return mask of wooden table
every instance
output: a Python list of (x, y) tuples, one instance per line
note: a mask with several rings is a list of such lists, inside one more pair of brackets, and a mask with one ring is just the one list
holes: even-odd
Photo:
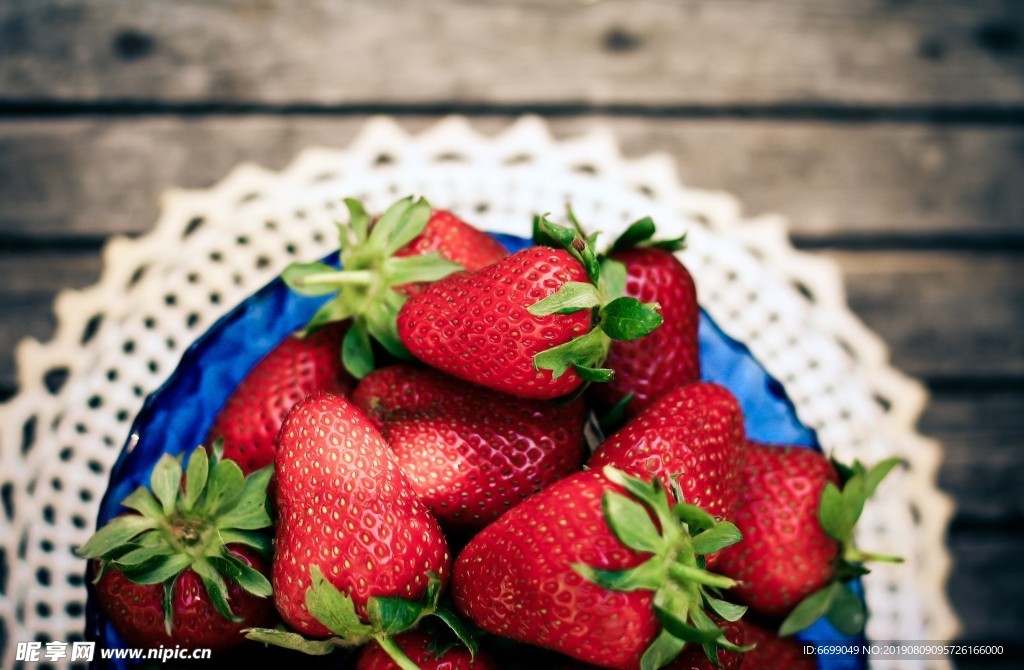
[(241, 160), (280, 169), (306, 145), (345, 146), (369, 114), (387, 113), (416, 130), (451, 112), (470, 115), (485, 130), (498, 130), (522, 112), (544, 114), (558, 135), (571, 135), (598, 121), (612, 126), (629, 156), (667, 150), (687, 184), (737, 193), (751, 213), (778, 212), (789, 218), (797, 246), (827, 253), (844, 267), (852, 308), (890, 344), (895, 365), (925, 382), (934, 394), (921, 428), (947, 447), (940, 484), (955, 496), (959, 508), (948, 539), (957, 560), (949, 591), (963, 621), (963, 639), (1012, 639), (1024, 630), (1024, 581), (1018, 576), (1024, 547), (1024, 335), (1024, 284), (1024, 3), (1009, 0), (701, 0), (489, 0), (220, 1), (0, 0), (0, 388), (5, 397), (16, 391), (12, 351), (22, 336), (48, 337), (53, 329), (51, 302), (58, 289), (93, 284), (101, 268), (100, 247), (111, 234), (142, 234), (154, 224), (161, 192), (170, 187), (208, 187)]

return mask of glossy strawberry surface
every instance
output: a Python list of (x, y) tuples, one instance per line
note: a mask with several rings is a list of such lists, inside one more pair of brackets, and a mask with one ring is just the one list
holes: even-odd
[[(172, 612), (172, 629), (170, 637), (166, 633), (163, 607), (165, 590), (162, 584), (143, 585), (130, 581), (115, 567), (109, 567), (94, 588), (100, 606), (127, 641), (141, 647), (176, 646), (193, 649), (208, 648), (219, 651), (231, 648), (245, 641), (241, 631), (248, 627), (272, 625), (276, 618), (272, 599), (252, 595), (233, 582), (226, 583), (232, 611), (243, 619), (236, 624), (215, 611), (200, 577), (190, 569), (179, 574), (174, 581)], [(231, 553), (248, 565), (265, 574), (269, 574), (269, 565), (247, 547), (230, 547)]]
[(340, 356), (341, 343), (347, 324), (332, 323), (304, 338), (288, 337), (255, 366), (241, 383), (218, 414), (207, 438), (207, 445), (219, 438), (224, 439), (224, 456), (237, 462), (244, 472), (252, 472), (274, 462), (275, 442), (286, 415), (295, 404), (314, 391), (327, 391), (341, 395), (347, 394), (353, 386), (353, 380), (342, 368)]
[(699, 382), (680, 387), (660, 399), (605, 441), (595, 452), (588, 463), (595, 470), (609, 464), (642, 479), (657, 477), (664, 482), (674, 479), (678, 482), (686, 502), (702, 508), (717, 518), (731, 519), (739, 502), (740, 470), (744, 449), (744, 430), (741, 410), (734, 396), (725, 388), (715, 384)]
[(383, 437), (361, 410), (341, 397), (319, 392), (300, 402), (285, 419), (276, 460), (278, 524), (272, 575), (275, 603), (282, 616), (293, 629), (311, 636), (327, 636), (330, 631), (310, 615), (304, 598), (311, 583), (311, 568), (316, 565), (329, 582), (353, 600), (357, 611), (365, 620), (367, 600), (373, 596), (393, 596), (416, 601), (425, 595), (430, 571), (446, 582), (451, 564), (447, 544), (436, 519), (416, 496)]
[(456, 377), (519, 397), (550, 399), (570, 393), (583, 382), (571, 369), (555, 380), (550, 370), (535, 369), (534, 355), (586, 334), (592, 328), (590, 311), (534, 317), (526, 309), (554, 293), (567, 282), (588, 282), (584, 268), (568, 252), (545, 247), (533, 247), (516, 253), (478, 271), (456, 273), (430, 285), (407, 301), (399, 314), (397, 322), (399, 337), (411, 353), (428, 364)]
[(409, 256), (437, 252), (443, 257), (460, 265), (468, 271), (475, 271), (496, 262), (509, 255), (506, 249), (491, 236), (466, 222), (448, 210), (434, 210), (424, 230), (410, 243), (395, 253), (397, 257)]
[[(474, 658), (466, 647), (460, 644), (440, 643), (428, 634), (419, 630), (414, 630), (394, 637), (394, 641), (408, 658), (422, 670), (498, 670), (499, 666), (487, 652), (479, 651)], [(377, 644), (371, 644), (364, 647), (360, 652), (355, 665), (355, 670), (400, 670), (400, 666)]]
[(576, 473), (523, 502), (479, 533), (460, 554), (453, 570), (452, 593), (456, 606), (476, 624), (488, 632), (567, 654), (577, 659), (611, 668), (638, 668), (639, 658), (660, 630), (651, 608), (651, 591), (610, 591), (585, 579), (570, 566), (578, 562), (601, 569), (618, 570), (634, 567), (645, 560), (645, 555), (623, 545), (608, 528), (602, 507), (603, 493), (620, 489), (596, 471)]
[(561, 407), (545, 401), (512, 398), (419, 366), (399, 365), (377, 370), (363, 379), (351, 398), (377, 424), (415, 491), (446, 527), (481, 528), (524, 499), (581, 468), (586, 451), (583, 435), (584, 407), (580, 400)]
[(741, 500), (733, 520), (745, 537), (740, 543), (720, 552), (718, 570), (742, 582), (735, 590), (737, 597), (761, 613), (772, 616), (784, 616), (800, 601), (832, 580), (834, 562), (839, 544), (826, 534), (819, 521), (819, 506), (823, 489), (828, 482), (838, 484), (839, 479), (834, 467), (823, 454), (808, 448), (749, 443), (740, 476)]
[(689, 272), (672, 252), (653, 247), (635, 247), (611, 253), (609, 257), (624, 264), (627, 270), (626, 294), (645, 303), (658, 302), (664, 323), (653, 332), (637, 340), (612, 342), (605, 366), (615, 370), (615, 377), (610, 383), (593, 385), (588, 391), (598, 411), (608, 411), (628, 394), (634, 394), (627, 408), (627, 417), (633, 417), (674, 388), (701, 379), (698, 340), (699, 309), (694, 282)]

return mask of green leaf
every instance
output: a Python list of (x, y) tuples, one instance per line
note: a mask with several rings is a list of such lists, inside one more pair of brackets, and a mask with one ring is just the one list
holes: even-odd
[(361, 620), (350, 597), (340, 591), (325, 578), (318, 566), (311, 566), (312, 583), (306, 594), (305, 599), (307, 608), (314, 617), (334, 633), (344, 638), (351, 638), (373, 634), (373, 629)]
[(170, 637), (172, 635), (174, 603), (174, 587), (176, 582), (176, 578), (164, 582), (163, 587), (162, 609), (164, 621), (164, 626), (166, 634)]
[[(175, 551), (165, 539), (162, 545), (139, 547), (123, 554), (113, 561), (120, 568), (140, 565), (156, 557), (173, 555)], [(162, 537), (160, 533), (151, 533), (151, 535)]]
[(545, 216), (535, 219), (535, 224), (540, 231), (540, 235), (553, 242), (544, 246), (552, 246), (560, 248), (571, 248), (574, 240), (577, 238), (576, 232), (570, 228), (556, 224)]
[(605, 520), (616, 537), (625, 545), (638, 551), (654, 553), (661, 549), (664, 544), (664, 540), (645, 508), (634, 500), (614, 492), (606, 492), (602, 499)]
[(396, 635), (413, 627), (426, 612), (424, 605), (418, 602), (392, 597), (373, 597), (368, 600), (367, 610), (370, 621), (374, 626), (387, 635)]
[(267, 466), (245, 477), (242, 492), (232, 507), (221, 512), (216, 519), (216, 526), (221, 529), (257, 530), (272, 525), (272, 520), (267, 511), (267, 487), (273, 474), (273, 466)]
[(557, 379), (574, 365), (589, 367), (599, 365), (604, 359), (607, 353), (610, 340), (600, 329), (594, 329), (589, 332), (568, 342), (539, 353), (534, 356), (534, 368), (551, 370), (553, 378)]
[(866, 497), (870, 498), (874, 494), (880, 484), (894, 468), (904, 463), (903, 459), (895, 457), (884, 460), (875, 465), (868, 471), (865, 482)]
[(607, 464), (602, 470), (602, 474), (610, 481), (621, 486), (634, 497), (640, 501), (652, 507), (658, 504), (659, 500), (655, 487), (639, 478), (633, 477)]
[(370, 218), (361, 202), (352, 198), (345, 198), (344, 203), (349, 212), (350, 216), (348, 226), (353, 233), (357, 244), (364, 243), (367, 239), (370, 221)]
[(675, 637), (663, 628), (656, 638), (645, 650), (640, 663), (641, 670), (656, 670), (666, 665), (675, 659), (684, 648), (685, 642)]
[(663, 561), (659, 558), (652, 558), (637, 566), (629, 569), (618, 571), (603, 570), (579, 563), (571, 563), (570, 567), (576, 572), (589, 581), (608, 590), (619, 591), (648, 590), (655, 591), (663, 585), (664, 581)]
[(739, 620), (746, 612), (748, 608), (745, 606), (734, 604), (720, 599), (705, 595), (705, 599), (707, 603), (716, 614), (725, 621), (734, 622)]
[(831, 537), (840, 542), (844, 542), (849, 535), (852, 527), (849, 523), (843, 503), (843, 497), (840, 491), (832, 482), (828, 482), (823, 489), (819, 505), (819, 520), (824, 531)]
[(209, 475), (205, 494), (200, 503), (200, 508), (210, 516), (217, 517), (225, 513), (239, 502), (245, 490), (245, 477), (237, 463), (226, 458), (216, 463), (211, 470)]
[(527, 308), (527, 310), (531, 315), (539, 317), (554, 314), (568, 314), (600, 306), (601, 298), (596, 287), (592, 284), (584, 282), (568, 282), (560, 287), (557, 291)]
[(708, 555), (740, 542), (743, 537), (739, 529), (732, 522), (722, 521), (693, 537), (693, 548), (695, 553), (699, 555)]
[(728, 577), (708, 572), (701, 568), (676, 562), (668, 565), (668, 572), (673, 579), (682, 584), (691, 583), (695, 583), (722, 589), (732, 588), (736, 585), (736, 581)]
[(126, 578), (138, 584), (159, 584), (175, 576), (193, 564), (193, 558), (185, 554), (155, 556), (137, 565), (119, 566)]
[(621, 262), (606, 258), (601, 263), (601, 279), (602, 293), (606, 301), (614, 300), (625, 295), (628, 273), (625, 265)]
[(687, 624), (683, 617), (655, 604), (654, 608), (658, 619), (664, 629), (678, 639), (701, 644), (715, 641), (722, 636), (722, 631), (716, 627), (712, 629), (703, 629)]
[(198, 447), (192, 453), (189, 458), (185, 476), (185, 490), (182, 502), (182, 509), (187, 512), (192, 510), (206, 487), (209, 473), (209, 456), (202, 447)]
[(307, 283), (306, 278), (317, 275), (329, 275), (339, 273), (339, 269), (321, 262), (312, 262), (308, 263), (293, 263), (287, 266), (281, 273), (281, 278), (291, 290), (305, 296), (320, 296), (338, 292), (339, 285), (327, 282)]
[(324, 640), (310, 640), (297, 633), (285, 630), (266, 628), (252, 628), (245, 631), (246, 638), (257, 642), (316, 656), (322, 656), (332, 653), (342, 646), (336, 638), (331, 638)]
[(137, 511), (145, 517), (149, 518), (155, 521), (165, 518), (163, 510), (160, 504), (149, 490), (144, 487), (139, 487), (123, 500), (121, 504), (125, 507)]
[(797, 605), (781, 624), (778, 635), (783, 636), (789, 636), (807, 628), (829, 611), (832, 601), (841, 585), (834, 582), (811, 594)]
[(672, 509), (673, 515), (680, 521), (687, 524), (692, 535), (703, 532), (715, 526), (717, 522), (714, 517), (704, 510), (696, 506), (683, 502), (678, 502)]
[(828, 620), (838, 629), (847, 635), (857, 635), (863, 628), (866, 621), (866, 612), (865, 605), (858, 596), (845, 585), (838, 584), (826, 614)]
[(208, 559), (211, 565), (225, 577), (237, 584), (249, 593), (261, 597), (267, 597), (273, 594), (271, 583), (264, 575), (230, 553), (224, 551), (221, 555), (211, 556)]
[(191, 566), (193, 570), (201, 579), (213, 606), (224, 618), (239, 624), (243, 619), (232, 611), (228, 602), (228, 594), (227, 587), (220, 573), (208, 562), (204, 560), (198, 560)]
[(446, 624), (452, 631), (459, 640), (470, 652), (472, 656), (475, 656), (479, 647), (475, 632), (458, 614), (452, 605), (446, 602), (438, 605), (434, 611), (434, 615)]
[(158, 461), (153, 470), (150, 481), (151, 488), (156, 497), (161, 503), (165, 516), (171, 516), (175, 510), (182, 474), (181, 463), (175, 458), (165, 453)]
[(91, 537), (85, 544), (78, 549), (78, 554), (83, 558), (100, 558), (127, 542), (144, 531), (155, 528), (155, 523), (152, 519), (135, 515), (124, 515), (115, 518)]
[(654, 222), (650, 217), (644, 217), (631, 224), (614, 242), (609, 251), (611, 252), (623, 250), (638, 246), (650, 239), (654, 236), (656, 229)]
[(572, 367), (575, 373), (582, 379), (587, 382), (598, 383), (603, 383), (611, 381), (614, 377), (614, 371), (608, 368), (600, 368), (590, 367), (578, 364), (574, 364)]
[(395, 233), (413, 205), (413, 196), (407, 196), (394, 203), (379, 217), (370, 230), (368, 237), (368, 244), (383, 253)]
[(600, 316), (600, 327), (612, 340), (628, 341), (635, 340), (648, 335), (663, 323), (663, 318), (656, 310), (661, 308), (656, 304), (644, 304), (632, 297), (620, 297), (610, 302), (601, 309)]
[(343, 363), (348, 372), (358, 379), (362, 379), (374, 369), (375, 361), (366, 323), (361, 319), (357, 319), (345, 334), (342, 345), (342, 357)]
[(397, 329), (397, 314), (386, 304), (381, 301), (371, 306), (365, 316), (367, 328), (370, 335), (375, 339), (392, 355), (398, 358), (407, 359), (411, 356), (399, 337)]
[(687, 236), (685, 233), (679, 237), (665, 240), (660, 240), (652, 242), (646, 245), (648, 247), (660, 249), (674, 253), (682, 250), (686, 248), (686, 240)]
[(297, 333), (301, 338), (314, 332), (320, 328), (330, 323), (342, 321), (352, 316), (354, 312), (346, 301), (339, 299), (332, 299), (320, 307), (302, 330)]
[(842, 541), (846, 543), (852, 542), (853, 531), (867, 501), (866, 483), (864, 476), (853, 476), (844, 486), (841, 492), (842, 496), (842, 505), (844, 521), (846, 532)]
[(561, 246), (559, 242), (544, 230), (542, 223), (547, 220), (547, 215), (534, 215), (532, 223), (532, 232), (531, 237), (534, 244), (538, 246), (560, 248)]
[(435, 282), (465, 268), (461, 265), (445, 258), (438, 252), (409, 256), (388, 258), (383, 265), (383, 273), (389, 286), (394, 286), (417, 282)]
[(413, 204), (399, 220), (394, 230), (389, 237), (384, 252), (386, 256), (390, 256), (401, 249), (420, 235), (426, 227), (431, 216), (431, 206), (425, 199), (420, 198)]
[(238, 544), (250, 547), (255, 549), (266, 558), (272, 554), (273, 546), (273, 539), (266, 533), (256, 532), (231, 528), (219, 530), (221, 540), (224, 545), (234, 544)]

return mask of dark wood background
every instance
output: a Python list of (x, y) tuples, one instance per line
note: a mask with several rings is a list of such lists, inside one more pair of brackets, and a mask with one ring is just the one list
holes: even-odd
[(682, 178), (692, 186), (732, 191), (751, 213), (778, 212), (789, 217), (796, 245), (835, 257), (846, 271), (850, 305), (891, 347), (895, 365), (927, 383), (933, 398), (920, 427), (947, 447), (940, 483), (959, 504), (948, 540), (956, 562), (949, 588), (967, 640), (1011, 640), (1024, 632), (1024, 450), (1024, 285), (1024, 2), (1012, 0), (605, 0), (408, 0), (292, 1), (0, 0), (0, 395), (16, 392), (12, 350), (21, 337), (48, 338), (54, 325), (50, 302), (59, 288), (88, 286), (98, 278), (101, 246), (110, 234), (142, 234), (155, 223), (159, 194), (168, 187), (209, 187), (241, 160), (280, 169), (306, 145), (345, 146), (370, 113), (394, 114), (410, 129), (421, 129), (449, 112), (471, 115), (482, 130), (498, 130), (522, 112), (542, 113), (558, 135), (571, 135), (598, 121), (612, 126), (629, 156), (662, 149), (675, 156)]

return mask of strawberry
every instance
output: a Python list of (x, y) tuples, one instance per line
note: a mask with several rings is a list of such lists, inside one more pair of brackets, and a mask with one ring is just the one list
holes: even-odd
[(611, 465), (629, 474), (643, 478), (657, 477), (663, 481), (677, 482), (684, 501), (704, 509), (717, 518), (731, 519), (739, 500), (739, 471), (745, 445), (742, 413), (737, 401), (728, 390), (715, 384), (699, 382), (681, 387), (664, 396), (605, 441), (595, 452), (588, 463), (593, 469)]
[(150, 489), (139, 487), (121, 503), (133, 512), (118, 516), (98, 531), (77, 552), (91, 560), (97, 601), (120, 633), (132, 644), (148, 647), (178, 645), (189, 648), (229, 649), (245, 640), (241, 632), (246, 626), (268, 626), (275, 620), (267, 566), (260, 553), (269, 551), (271, 520), (266, 509), (266, 488), (271, 472), (265, 468), (245, 477), (236, 462), (222, 459), (218, 449), (211, 457), (201, 446), (191, 453), (183, 482), (181, 461), (164, 454), (151, 472)]
[(672, 660), (689, 643), (705, 643), (739, 651), (704, 611), (709, 607), (727, 620), (736, 620), (745, 610), (719, 599), (716, 589), (732, 587), (733, 581), (703, 570), (703, 556), (737, 541), (739, 532), (729, 522), (718, 522), (697, 507), (681, 503), (670, 508), (666, 491), (656, 478), (650, 485), (611, 468), (574, 473), (520, 504), (476, 535), (460, 554), (453, 570), (452, 590), (455, 606), (485, 631), (562, 653), (607, 668), (658, 668)]
[(535, 227), (564, 248), (533, 247), (516, 253), (478, 271), (451, 275), (430, 285), (407, 301), (398, 314), (397, 331), (402, 342), (415, 357), (456, 377), (515, 396), (548, 400), (574, 392), (586, 381), (609, 381), (614, 372), (601, 367), (612, 339), (634, 339), (647, 334), (662, 323), (655, 307), (625, 296), (608, 301), (600, 266), (589, 244), (571, 230), (538, 217)]
[(627, 418), (634, 417), (660, 397), (677, 387), (700, 379), (700, 364), (698, 346), (698, 328), (700, 312), (693, 277), (673, 253), (682, 248), (682, 239), (663, 242), (649, 242), (655, 231), (651, 218), (645, 218), (633, 224), (613, 245), (607, 257), (624, 265), (627, 273), (625, 294), (646, 303), (658, 303), (664, 323), (652, 333), (637, 340), (612, 343), (605, 365), (617, 371), (615, 378), (607, 384), (596, 385), (590, 389), (591, 400), (600, 411), (609, 413), (618, 403), (626, 402), (625, 413)]
[[(439, 612), (439, 598), (451, 565), (448, 547), (437, 521), (414, 493), (380, 433), (358, 408), (339, 396), (322, 392), (310, 395), (291, 409), (282, 428), (276, 457), (278, 528), (272, 572), (275, 605), (285, 622), (299, 633), (267, 629), (249, 630), (249, 638), (317, 654), (374, 640), (396, 660), (405, 657), (391, 637), (416, 625), (422, 617)], [(329, 639), (307, 640), (304, 636)]]
[(409, 358), (408, 353), (395, 333), (395, 317), (409, 295), (417, 292), (425, 282), (434, 281), (459, 270), (480, 268), (503, 257), (507, 252), (493, 239), (446, 211), (432, 211), (426, 200), (407, 197), (394, 204), (373, 222), (359, 201), (345, 199), (350, 216), (347, 224), (339, 224), (341, 270), (321, 262), (291, 264), (282, 272), (282, 280), (295, 291), (310, 296), (335, 295), (322, 306), (307, 326), (307, 331), (315, 330), (327, 323), (352, 318), (352, 327), (346, 332), (342, 348), (343, 365), (355, 378), (361, 378), (374, 368), (375, 358), (371, 338), (396, 357)]
[[(463, 645), (442, 643), (419, 629), (396, 636), (395, 642), (412, 662), (422, 670), (498, 670), (499, 666), (495, 662), (486, 652), (479, 651), (474, 655)], [(355, 670), (400, 670), (401, 666), (377, 645), (367, 645), (360, 653), (355, 665)]]
[(376, 370), (362, 381), (351, 398), (379, 427), (415, 492), (447, 528), (481, 528), (522, 500), (581, 467), (586, 451), (583, 435), (584, 407), (580, 399), (564, 407), (541, 401), (511, 398), (425, 368), (398, 365)]
[(219, 412), (207, 437), (208, 445), (222, 438), (225, 457), (237, 462), (244, 472), (252, 472), (273, 463), (277, 437), (286, 414), (296, 403), (310, 393), (321, 390), (343, 395), (349, 394), (354, 380), (342, 369), (339, 352), (346, 325), (332, 324), (304, 338), (289, 337), (274, 349), (248, 373)]
[(742, 497), (734, 518), (745, 539), (722, 553), (716, 566), (742, 583), (736, 589), (737, 597), (762, 614), (772, 617), (788, 617), (780, 629), (784, 636), (801, 630), (825, 614), (841, 631), (854, 635), (862, 629), (866, 614), (862, 602), (843, 582), (867, 572), (862, 563), (868, 560), (899, 560), (862, 553), (852, 547), (853, 529), (865, 503), (883, 478), (900, 462), (889, 458), (868, 471), (858, 463), (846, 470), (845, 485), (833, 464), (822, 454), (810, 448), (749, 443), (740, 476)]
[(817, 670), (818, 666), (815, 654), (804, 653), (802, 645), (792, 638), (782, 638), (775, 633), (744, 619), (737, 622), (742, 631), (745, 643), (753, 647), (744, 654), (744, 667), (756, 670)]

